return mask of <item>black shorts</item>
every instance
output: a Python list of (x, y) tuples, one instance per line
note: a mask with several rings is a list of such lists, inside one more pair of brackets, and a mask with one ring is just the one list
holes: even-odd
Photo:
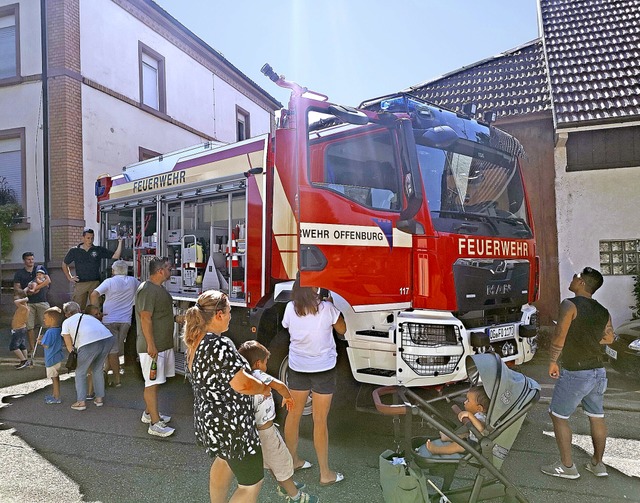
[(334, 394), (336, 390), (337, 371), (335, 367), (327, 371), (307, 373), (296, 371), (290, 368), (288, 372), (287, 383), (290, 389), (300, 391), (310, 390), (319, 394)]
[(259, 482), (264, 478), (263, 458), (261, 447), (258, 447), (255, 454), (250, 454), (246, 456), (241, 460), (232, 459), (226, 461), (237, 479), (238, 485), (247, 486), (252, 486)]

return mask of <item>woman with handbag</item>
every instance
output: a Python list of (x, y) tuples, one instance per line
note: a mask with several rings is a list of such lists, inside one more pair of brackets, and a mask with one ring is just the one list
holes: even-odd
[(325, 299), (320, 298), (319, 289), (315, 287), (301, 287), (299, 276), (293, 285), (292, 294), (292, 301), (287, 304), (281, 325), (288, 329), (290, 335), (288, 384), (295, 406), (287, 414), (284, 427), (285, 441), (294, 461), (294, 466), (297, 470), (311, 468), (311, 463), (299, 457), (297, 451), (299, 436), (299, 426), (308, 394), (312, 392), (313, 406), (313, 441), (320, 471), (320, 485), (325, 486), (332, 485), (345, 479), (343, 474), (330, 469), (328, 451), (329, 444), (328, 425), (328, 416), (332, 400), (336, 387), (336, 373), (337, 353), (333, 330), (342, 336), (346, 331), (346, 324), (341, 312), (334, 306), (330, 295)]
[(86, 409), (87, 384), (87, 372), (91, 370), (93, 377), (93, 382), (95, 395), (94, 404), (98, 407), (102, 407), (105, 392), (104, 377), (102, 370), (105, 360), (113, 344), (113, 335), (100, 321), (91, 315), (82, 313), (79, 305), (75, 302), (64, 303), (63, 310), (66, 317), (62, 325), (62, 334), (66, 347), (70, 354), (77, 350), (77, 359), (75, 381), (77, 400), (70, 408), (81, 411)]
[(252, 503), (257, 501), (264, 475), (262, 452), (256, 426), (252, 395), (270, 395), (270, 387), (251, 375), (251, 369), (247, 362), (237, 351), (233, 342), (222, 334), (228, 330), (231, 317), (231, 308), (228, 298), (224, 293), (214, 290), (208, 290), (200, 295), (194, 307), (188, 309), (185, 316), (185, 326), (183, 338), (187, 347), (187, 359), (188, 375), (193, 388), (194, 400), (194, 422), (197, 441), (213, 459), (209, 481), (210, 499), (212, 503), (225, 503), (232, 478), (236, 477), (238, 485), (231, 500)]

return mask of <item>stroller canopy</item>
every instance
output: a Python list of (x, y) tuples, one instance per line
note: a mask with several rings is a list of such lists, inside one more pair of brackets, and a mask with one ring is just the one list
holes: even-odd
[(496, 353), (485, 353), (468, 356), (466, 363), (467, 372), (470, 382), (474, 385), (482, 385), (490, 400), (490, 405), (487, 415), (487, 424), (493, 427), (497, 426), (513, 416), (529, 403), (536, 398), (536, 394), (540, 389), (540, 385), (534, 380), (520, 373), (508, 368)]

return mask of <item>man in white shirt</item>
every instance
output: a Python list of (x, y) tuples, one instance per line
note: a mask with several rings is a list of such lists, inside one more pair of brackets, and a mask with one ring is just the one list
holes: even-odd
[(113, 376), (107, 385), (121, 387), (119, 357), (124, 355), (124, 344), (131, 325), (131, 320), (136, 290), (140, 284), (139, 280), (128, 275), (128, 264), (122, 260), (117, 260), (112, 265), (113, 276), (102, 282), (90, 295), (91, 304), (99, 306), (101, 296), (105, 297), (103, 307), (103, 317), (102, 321), (114, 336), (114, 344), (108, 356), (105, 368), (107, 372), (112, 371)]

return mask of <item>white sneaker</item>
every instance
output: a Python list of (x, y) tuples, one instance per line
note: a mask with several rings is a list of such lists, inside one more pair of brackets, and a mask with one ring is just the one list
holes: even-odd
[(174, 433), (175, 429), (167, 426), (162, 420), (154, 424), (150, 424), (148, 431), (149, 434), (161, 437), (168, 437)]
[[(140, 421), (146, 424), (151, 424), (151, 416), (145, 411), (142, 416)], [(171, 416), (167, 416), (159, 413), (161, 421), (165, 423), (169, 423), (171, 419)]]

